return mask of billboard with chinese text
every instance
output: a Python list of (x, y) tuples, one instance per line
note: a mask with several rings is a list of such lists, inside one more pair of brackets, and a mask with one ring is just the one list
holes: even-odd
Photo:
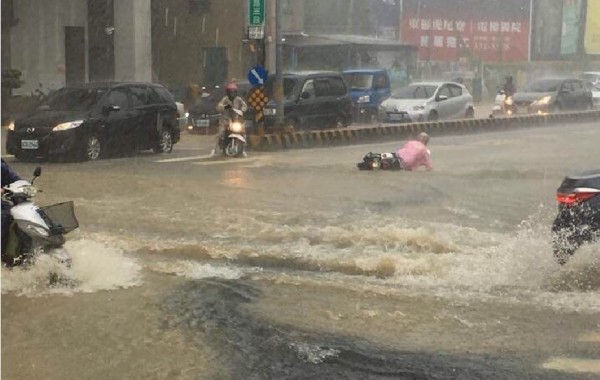
[(587, 17), (585, 33), (585, 49), (588, 54), (600, 54), (600, 1), (588, 1)]
[(529, 4), (529, 0), (452, 0), (403, 0), (401, 34), (403, 42), (411, 43), (419, 47), (419, 59), (435, 61), (452, 61), (464, 57), (478, 58), (487, 61), (527, 61), (529, 54)]

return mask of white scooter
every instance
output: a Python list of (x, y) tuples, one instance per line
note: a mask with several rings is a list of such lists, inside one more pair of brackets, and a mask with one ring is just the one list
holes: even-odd
[(31, 182), (23, 180), (18, 180), (3, 188), (2, 200), (11, 204), (10, 213), (13, 219), (10, 225), (5, 250), (2, 254), (2, 262), (8, 266), (24, 265), (31, 264), (39, 254), (49, 254), (61, 264), (71, 265), (71, 257), (62, 247), (65, 242), (64, 234), (76, 229), (79, 225), (74, 213), (74, 205), (71, 201), (43, 207), (38, 207), (32, 200), (38, 191), (33, 185), (34, 180), (41, 175), (41, 168), (37, 167), (34, 172), (34, 176)]
[(500, 90), (496, 96), (492, 110), (492, 115), (495, 116), (505, 115), (506, 116), (510, 116), (516, 113), (516, 108), (514, 104), (513, 97), (511, 96), (506, 96), (504, 90)]
[(220, 140), (220, 147), (224, 155), (228, 157), (243, 157), (244, 155), (246, 143), (245, 132), (245, 126), (244, 113), (240, 110), (231, 108), (230, 110), (230, 121), (223, 134)]

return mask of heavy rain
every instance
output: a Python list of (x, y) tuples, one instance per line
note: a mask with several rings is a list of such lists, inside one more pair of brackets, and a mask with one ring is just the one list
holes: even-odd
[(600, 379), (600, 0), (2, 0), (2, 131), (1, 378), (12, 379)]

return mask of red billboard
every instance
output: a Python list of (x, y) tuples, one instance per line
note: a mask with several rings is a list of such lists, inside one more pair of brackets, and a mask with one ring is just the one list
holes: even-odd
[(429, 61), (453, 61), (463, 57), (475, 57), (487, 61), (527, 61), (529, 48), (529, 1), (519, 0), (505, 0), (501, 2), (488, 0), (455, 0), (451, 2), (444, 0), (408, 0), (402, 12), (401, 33), (403, 42), (414, 44), (419, 47), (419, 59)]

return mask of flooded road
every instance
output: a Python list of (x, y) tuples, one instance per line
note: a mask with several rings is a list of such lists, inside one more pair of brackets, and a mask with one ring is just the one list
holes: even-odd
[[(554, 193), (565, 174), (600, 167), (598, 123), (474, 135), (431, 137), (434, 172), (359, 172), (355, 166), (366, 152), (394, 151), (401, 142), (271, 153), (252, 153), (244, 160), (203, 160), (213, 141), (206, 137), (185, 135), (171, 155), (158, 156), (150, 154), (85, 163), (43, 163), (43, 176), (35, 184), (45, 191), (37, 196), (40, 205), (74, 199), (81, 228), (69, 236), (67, 248), (73, 256), (73, 268), (60, 270), (73, 281), (67, 286), (47, 286), (50, 264), (41, 260), (30, 271), (2, 270), (2, 377), (13, 379), (287, 379), (291, 378), (410, 379), (590, 379), (600, 377), (600, 244), (583, 246), (566, 266), (558, 267), (553, 261), (549, 238), (550, 225), (556, 211)], [(27, 178), (37, 164), (13, 162), (14, 169)]]

